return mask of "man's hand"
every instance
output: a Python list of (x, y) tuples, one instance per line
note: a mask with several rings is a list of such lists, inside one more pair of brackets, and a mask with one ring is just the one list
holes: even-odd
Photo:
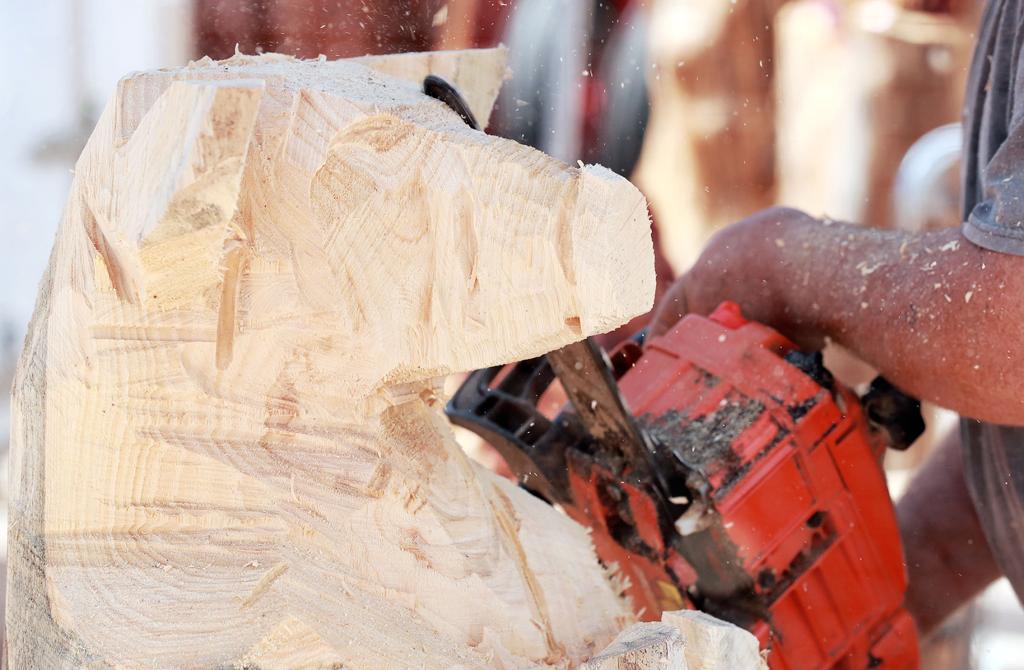
[(651, 332), (662, 333), (688, 312), (707, 314), (724, 299), (737, 301), (746, 317), (774, 327), (805, 349), (819, 348), (827, 337), (837, 342), (874, 367), (902, 390), (970, 417), (1005, 425), (1024, 425), (1024, 357), (1016, 352), (1024, 332), (1024, 258), (989, 252), (968, 242), (956, 228), (920, 235), (818, 220), (792, 209), (767, 209), (723, 230), (713, 238), (695, 265), (673, 285), (656, 309)]
[(805, 349), (818, 349), (824, 344), (821, 335), (813, 325), (808, 323), (796, 329), (787, 317), (787, 309), (782, 299), (783, 292), (776, 282), (786, 280), (785, 274), (779, 270), (787, 263), (782, 253), (788, 229), (810, 223), (818, 225), (814, 219), (796, 209), (772, 208), (757, 213), (718, 232), (711, 240), (694, 266), (676, 280), (656, 307), (649, 328), (653, 336), (663, 334), (688, 313), (707, 314), (725, 300), (737, 301), (746, 317), (778, 328)]

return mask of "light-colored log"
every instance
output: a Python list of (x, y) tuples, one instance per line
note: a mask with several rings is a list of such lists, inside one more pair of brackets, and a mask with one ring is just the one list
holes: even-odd
[[(417, 69), (408, 83), (380, 73), (397, 71), (382, 63), (301, 61), (269, 54), (134, 75), (121, 82), (80, 159), (14, 385), (7, 616), (10, 668), (324, 668), (577, 667), (633, 619), (581, 528), (542, 502), (472, 464), (457, 447), (441, 411), (444, 374), (533, 356), (618, 325), (651, 307), (654, 280), (651, 241), (644, 200), (626, 181), (599, 167), (572, 168), (520, 144), (472, 131), (444, 105), (420, 94)], [(496, 64), (486, 77), (454, 75), (475, 105), (491, 96), (504, 69)]]
[(758, 641), (750, 632), (702, 612), (693, 610), (682, 610), (662, 613), (662, 622), (679, 630), (685, 642), (684, 652), (690, 670), (767, 670), (767, 666), (760, 652)]
[(633, 625), (618, 635), (611, 645), (584, 665), (584, 670), (688, 670), (684, 654), (684, 639), (679, 630), (671, 625), (658, 622), (646, 622)]
[(663, 613), (661, 622), (637, 623), (622, 631), (611, 644), (584, 665), (585, 670), (767, 670), (766, 662), (760, 651), (757, 639), (749, 632), (705, 613), (693, 610), (683, 610)]

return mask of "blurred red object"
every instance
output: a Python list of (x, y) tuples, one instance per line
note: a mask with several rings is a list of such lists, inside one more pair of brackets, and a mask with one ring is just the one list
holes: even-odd
[(213, 58), (226, 58), (234, 53), (236, 45), (244, 53), (271, 51), (309, 58), (323, 54), (332, 59), (372, 54), (493, 46), (500, 41), (506, 19), (515, 2), (484, 0), (195, 0), (194, 31), (197, 56), (208, 55)]

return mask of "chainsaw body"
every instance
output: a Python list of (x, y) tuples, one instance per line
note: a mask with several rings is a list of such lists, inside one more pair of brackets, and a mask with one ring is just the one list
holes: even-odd
[[(883, 388), (862, 402), (852, 391), (833, 381), (818, 355), (802, 355), (787, 339), (768, 327), (744, 320), (735, 306), (727, 303), (708, 318), (688, 315), (670, 332), (645, 344), (629, 341), (614, 350), (603, 372), (583, 381), (573, 375), (587, 366), (564, 354), (474, 373), (449, 404), (451, 420), (481, 434), (501, 452), (526, 488), (562, 507), (573, 518), (590, 529), (598, 556), (627, 579), (626, 591), (641, 619), (658, 619), (663, 611), (696, 607), (749, 629), (771, 652), (767, 659), (772, 670), (835, 668), (917, 668), (918, 650), (915, 626), (902, 606), (907, 583), (899, 534), (880, 459), (887, 442), (912, 441), (918, 426)], [(566, 397), (572, 402), (559, 411), (541, 411)], [(617, 402), (625, 416), (610, 420), (601, 413), (614, 414)], [(605, 385), (620, 394), (618, 401), (603, 395)]]

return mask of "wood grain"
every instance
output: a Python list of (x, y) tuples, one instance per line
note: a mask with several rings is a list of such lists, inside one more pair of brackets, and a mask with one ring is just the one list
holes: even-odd
[(598, 166), (570, 167), (522, 145), (471, 130), (449, 109), (419, 92), (420, 73), (437, 68), (465, 87), (472, 105), (489, 106), (504, 74), (503, 55), (495, 51), (361, 61), (300, 61), (276, 55), (199, 61), (187, 67), (135, 74), (122, 80), (81, 156), (14, 385), (7, 618), (11, 668), (574, 667), (608, 643), (633, 616), (594, 554), (585, 531), (549, 506), (472, 464), (457, 446), (440, 410), (444, 375), (536, 355), (616, 326), (651, 307), (654, 283), (650, 230), (643, 198), (629, 183)]

